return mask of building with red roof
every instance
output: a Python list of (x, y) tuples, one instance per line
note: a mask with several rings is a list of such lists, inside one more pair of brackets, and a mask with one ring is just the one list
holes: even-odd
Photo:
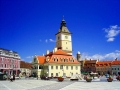
[(112, 62), (111, 66), (112, 70), (112, 74), (116, 75), (120, 75), (120, 60), (118, 60), (117, 58)]
[(45, 55), (41, 56), (34, 56), (32, 63), (32, 68), (33, 66), (32, 72), (33, 74), (37, 74), (38, 76), (39, 77), (45, 75), (43, 76), (54, 77), (63, 76), (70, 77), (75, 74), (80, 74), (80, 62), (78, 62), (76, 58), (72, 56), (72, 46), (71, 33), (68, 29), (66, 25), (66, 23), (64, 19), (63, 19), (61, 23), (60, 28), (57, 34), (56, 35), (56, 46), (52, 52), (51, 51), (50, 53), (48, 49), (47, 52)]
[(82, 73), (83, 72), (88, 72), (86, 73), (92, 72), (96, 72), (96, 66), (95, 68), (97, 60), (90, 60), (92, 59), (88, 60), (85, 59), (84, 61), (84, 65)]
[(96, 73), (97, 71), (100, 75), (111, 74), (112, 74), (111, 63), (112, 65), (112, 60), (106, 61), (108, 60), (104, 61), (98, 61), (96, 64)]

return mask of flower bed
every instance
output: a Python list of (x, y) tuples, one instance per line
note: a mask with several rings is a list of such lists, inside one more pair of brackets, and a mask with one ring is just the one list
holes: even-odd
[(58, 81), (61, 81), (61, 83), (64, 79), (65, 78), (59, 77), (58, 76)]
[(89, 75), (88, 75), (85, 80), (88, 82), (91, 82), (92, 81), (92, 77)]
[(112, 82), (114, 80), (112, 78), (108, 78), (107, 80), (108, 82)]
[(116, 79), (120, 81), (120, 76), (117, 76)]
[(88, 82), (91, 82), (93, 80), (89, 78), (90, 79), (86, 78), (87, 83)]

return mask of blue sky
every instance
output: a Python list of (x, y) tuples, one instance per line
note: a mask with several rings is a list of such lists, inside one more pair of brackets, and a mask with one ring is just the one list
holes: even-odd
[(62, 18), (63, 14), (66, 21), (68, 29), (74, 34), (72, 34), (73, 50), (73, 55), (76, 56), (76, 54), (79, 50), (81, 52), (82, 58), (106, 60), (112, 60), (116, 58), (120, 59), (120, 9), (120, 5), (119, 7), (120, 1), (118, 0), (0, 0), (0, 47), (18, 52), (21, 57), (22, 60), (24, 60), (28, 62), (32, 61), (32, 56), (37, 55), (41, 55), (46, 53), (46, 49), (52, 51), (55, 46), (55, 42), (54, 42), (56, 38), (55, 34), (58, 32)]

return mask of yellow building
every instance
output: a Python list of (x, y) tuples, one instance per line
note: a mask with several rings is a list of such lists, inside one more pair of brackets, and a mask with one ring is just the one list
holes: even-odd
[(52, 77), (56, 77), (61, 76), (70, 77), (76, 74), (80, 74), (80, 68), (81, 70), (80, 65), (80, 64), (72, 55), (68, 54), (62, 50), (60, 49), (56, 50), (55, 52), (55, 50), (52, 52), (47, 52), (49, 53), (44, 56), (35, 56), (32, 62), (32, 66), (35, 68), (32, 70), (32, 73), (36, 74), (35, 73), (39, 76), (39, 77), (44, 75), (45, 76)]
[(54, 52), (49, 52), (49, 50), (47, 50), (47, 52), (45, 56), (35, 56), (32, 62), (32, 64), (33, 68), (32, 73), (37, 74), (38, 74), (39, 78), (42, 75), (46, 76), (53, 77), (63, 76), (70, 77), (75, 74), (80, 74), (81, 69), (80, 66), (80, 62), (76, 61), (78, 60), (72, 56), (72, 44), (71, 33), (66, 26), (66, 23), (64, 19), (63, 19), (61, 23), (60, 28), (57, 34), (56, 35), (56, 46), (53, 51)]

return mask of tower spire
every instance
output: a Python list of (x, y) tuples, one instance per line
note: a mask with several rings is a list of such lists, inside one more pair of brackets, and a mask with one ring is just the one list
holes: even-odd
[(64, 25), (66, 28), (66, 23), (64, 19), (64, 14), (61, 22), (60, 30)]
[(62, 21), (66, 21), (64, 19), (64, 15), (63, 14)]

